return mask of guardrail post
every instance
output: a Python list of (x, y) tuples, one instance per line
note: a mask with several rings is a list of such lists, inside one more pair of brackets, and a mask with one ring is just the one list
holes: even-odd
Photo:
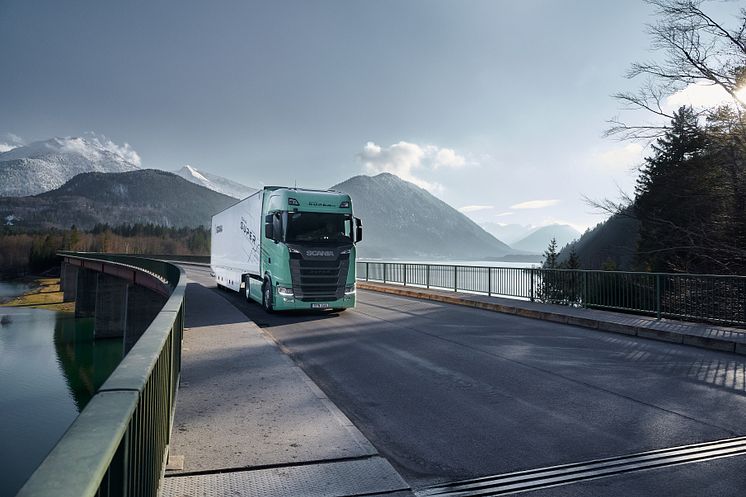
[(426, 288), (430, 289), (430, 266), (428, 263), (426, 266)]
[(488, 292), (488, 296), (491, 296), (491, 278), (492, 268), (490, 267), (488, 267), (488, 289), (487, 294)]
[(365, 262), (366, 274), (366, 281), (369, 281), (369, 262)]
[(656, 274), (656, 317), (659, 321), (661, 318), (661, 280), (661, 274)]
[(383, 266), (383, 282), (385, 285), (386, 281), (387, 263), (386, 264), (384, 261)]
[(534, 275), (535, 271), (533, 267), (531, 267), (530, 270), (530, 301), (534, 303)]
[(588, 297), (588, 273), (589, 272), (585, 271), (581, 274), (583, 274), (582, 297), (582, 305), (583, 307), (587, 307)]
[(403, 285), (406, 286), (407, 286), (407, 263), (403, 264)]
[(458, 266), (454, 266), (454, 291), (457, 292), (458, 290), (458, 281), (457, 277), (458, 273)]

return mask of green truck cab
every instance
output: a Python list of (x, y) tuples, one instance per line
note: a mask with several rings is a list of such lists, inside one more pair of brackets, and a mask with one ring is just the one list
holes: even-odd
[(356, 244), (362, 240), (362, 222), (353, 216), (352, 203), (349, 195), (334, 191), (322, 191), (281, 187), (265, 188), (213, 217), (211, 265), (218, 285), (245, 293), (246, 297), (261, 303), (266, 311), (302, 309), (328, 309), (341, 310), (355, 306), (355, 275)]

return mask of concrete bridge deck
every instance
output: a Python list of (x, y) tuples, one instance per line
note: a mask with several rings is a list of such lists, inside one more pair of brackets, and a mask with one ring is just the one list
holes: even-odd
[[(187, 271), (194, 283), (189, 289), (182, 387), (179, 394), (171, 454), (185, 455), (183, 471), (167, 475), (164, 495), (346, 495), (327, 491), (338, 482), (361, 481), (367, 488), (339, 490), (350, 495), (404, 495), (407, 485), (418, 495), (447, 495), (447, 484), (477, 477), (502, 477), (513, 472), (588, 461), (746, 436), (746, 357), (664, 342), (444, 303), (365, 291), (359, 292), (358, 308), (339, 314), (267, 314), (238, 295), (215, 291), (206, 269), (191, 268)], [(746, 489), (746, 450), (682, 465), (666, 463), (655, 469), (635, 470), (600, 479), (581, 478), (566, 486), (536, 489), (528, 495), (649, 496), (665, 495), (741, 496)], [(384, 481), (353, 466), (361, 462), (387, 476), (386, 485), (373, 485)], [(275, 487), (260, 487), (267, 477)]]
[(170, 448), (172, 469), (167, 470), (162, 495), (168, 497), (231, 495), (270, 497), (292, 495), (324, 496), (373, 495), (383, 492), (389, 495), (411, 495), (405, 482), (359, 431), (294, 363), (244, 315), (217, 293), (197, 283), (189, 283), (187, 289), (187, 309), (181, 380)]

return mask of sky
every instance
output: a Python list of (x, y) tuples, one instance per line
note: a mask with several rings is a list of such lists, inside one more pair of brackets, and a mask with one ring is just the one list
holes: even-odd
[[(95, 133), (114, 145), (137, 154), (143, 167), (176, 170), (185, 164), (253, 186), (278, 183), (324, 189), (355, 175), (390, 171), (421, 186), (479, 222), (543, 225), (560, 221), (584, 230), (605, 218), (583, 199), (617, 198), (620, 191), (631, 192), (645, 145), (602, 137), (608, 120), (624, 113), (610, 94), (635, 88), (640, 82), (623, 77), (632, 62), (655, 58), (645, 26), (654, 20), (650, 6), (639, 0), (518, 0), (234, 1), (131, 1), (127, 2), (0, 0), (0, 148), (65, 135)], [(729, 24), (740, 3), (714, 2), (709, 10)], [(719, 98), (695, 87), (671, 98), (670, 106), (688, 98)]]

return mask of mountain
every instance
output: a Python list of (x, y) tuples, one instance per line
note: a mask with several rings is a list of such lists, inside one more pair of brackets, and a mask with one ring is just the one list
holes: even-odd
[(496, 238), (511, 246), (515, 242), (519, 241), (537, 229), (536, 227), (528, 225), (512, 224), (505, 224), (490, 222), (484, 222), (479, 225)]
[(582, 234), (570, 225), (553, 224), (536, 229), (527, 236), (510, 245), (515, 249), (540, 254), (546, 250), (552, 238), (555, 238), (558, 247), (562, 247), (576, 239)]
[(0, 153), (0, 196), (22, 196), (33, 195), (57, 188), (78, 174), (88, 172), (125, 172), (139, 170), (140, 157), (127, 145), (119, 146), (104, 138), (91, 135), (83, 137), (54, 138), (44, 141), (38, 141)]
[(563, 262), (569, 257), (570, 251), (574, 248), (578, 256), (583, 269), (601, 269), (605, 266), (622, 270), (629, 270), (633, 269), (639, 233), (639, 222), (627, 215), (622, 213), (613, 215), (609, 219), (583, 234), (578, 240), (565, 247), (559, 254), (559, 261)]
[(173, 173), (191, 182), (205, 187), (220, 193), (239, 199), (244, 199), (257, 191), (257, 189), (249, 187), (231, 180), (215, 175), (198, 170), (188, 165), (186, 165)]
[(463, 214), (424, 190), (389, 173), (383, 173), (373, 177), (363, 175), (353, 177), (331, 188), (351, 195), (355, 215), (363, 219), (364, 237), (359, 249), (359, 254), (364, 257), (381, 258), (410, 258), (425, 259), (448, 258), (456, 260), (471, 259), (480, 259), (503, 256), (511, 252), (511, 248), (489, 234)]
[(10, 215), (15, 226), (30, 228), (68, 228), (74, 224), (80, 228), (89, 229), (99, 222), (111, 225), (142, 223), (150, 223), (172, 227), (210, 225), (212, 215), (235, 203), (235, 199), (190, 182), (174, 174), (158, 170), (143, 169), (124, 173), (84, 173), (78, 175), (57, 189), (34, 196), (0, 198), (0, 219), (7, 219)]

